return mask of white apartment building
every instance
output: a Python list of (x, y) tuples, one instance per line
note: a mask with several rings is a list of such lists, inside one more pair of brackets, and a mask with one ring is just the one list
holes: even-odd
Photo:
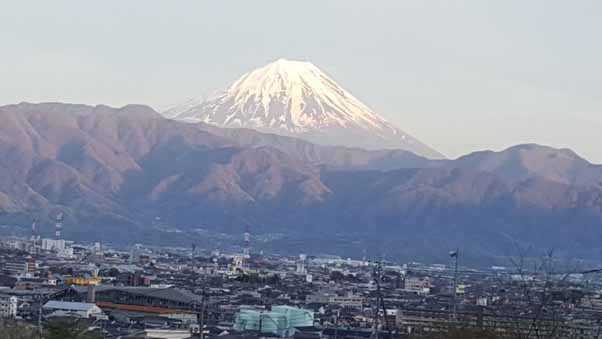
[(5, 295), (0, 295), (0, 317), (3, 318), (12, 318), (16, 317), (17, 313), (17, 303), (18, 305), (17, 299), (15, 296)]

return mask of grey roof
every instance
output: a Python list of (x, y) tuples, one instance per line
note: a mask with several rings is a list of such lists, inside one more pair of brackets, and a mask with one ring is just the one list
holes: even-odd
[(46, 296), (50, 296), (56, 293), (62, 292), (64, 290), (62, 289), (40, 288), (33, 290), (28, 290), (8, 289), (4, 289), (0, 290), (2, 294), (8, 294), (18, 296), (38, 296), (42, 295)]
[(200, 301), (202, 298), (201, 296), (194, 294), (186, 290), (174, 288), (139, 288), (130, 292), (137, 293), (147, 296), (170, 300), (184, 303), (188, 303), (196, 301)]
[(71, 302), (57, 301), (51, 300), (46, 303), (42, 308), (49, 309), (71, 310), (76, 311), (88, 311), (97, 306), (91, 303)]
[[(169, 300), (177, 302), (186, 303), (200, 302), (202, 300), (202, 296), (194, 294), (186, 290), (172, 287), (166, 288), (135, 287), (125, 287), (106, 285), (100, 285), (96, 287), (96, 293), (100, 293), (113, 290), (151, 297)], [(73, 286), (74, 289), (80, 293), (85, 293), (88, 289), (84, 286)]]

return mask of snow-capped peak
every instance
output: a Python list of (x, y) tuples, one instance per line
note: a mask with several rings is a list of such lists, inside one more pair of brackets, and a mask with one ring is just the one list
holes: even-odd
[(203, 122), (224, 127), (242, 127), (283, 134), (304, 137), (318, 143), (334, 143), (371, 148), (405, 148), (424, 155), (440, 157), (438, 153), (431, 150), (397, 128), (376, 114), (313, 64), (309, 62), (280, 59), (243, 75), (224, 91), (207, 100), (192, 99), (163, 113), (168, 117), (191, 122)]

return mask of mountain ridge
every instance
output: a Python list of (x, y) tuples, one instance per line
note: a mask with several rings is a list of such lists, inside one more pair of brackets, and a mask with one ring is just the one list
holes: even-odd
[[(54, 104), (9, 105), (0, 107), (0, 218), (0, 223), (27, 226), (34, 219), (48, 222), (50, 211), (60, 209), (66, 212), (65, 235), (94, 241), (103, 236), (108, 240), (130, 243), (144, 241), (163, 243), (178, 240), (151, 227), (157, 218), (185, 232), (200, 228), (238, 235), (250, 224), (255, 234), (283, 234), (285, 239), (266, 245), (281, 249), (310, 236), (308, 251), (314, 246), (325, 246), (335, 253), (356, 255), (366, 248), (405, 258), (421, 255), (434, 260), (436, 249), (460, 246), (476, 257), (493, 257), (511, 251), (517, 240), (542, 249), (556, 248), (559, 253), (599, 258), (596, 240), (602, 233), (602, 188), (596, 184), (602, 169), (566, 151), (535, 145), (520, 145), (501, 152), (479, 152), (454, 160), (429, 160), (404, 151), (370, 151), (340, 147), (315, 145), (287, 137), (268, 135), (249, 130), (226, 129), (165, 119), (151, 109), (133, 105), (115, 109), (106, 106)], [(537, 159), (546, 159), (546, 166), (530, 166)], [(588, 173), (588, 181), (574, 173)], [(557, 171), (548, 171), (557, 161)]]

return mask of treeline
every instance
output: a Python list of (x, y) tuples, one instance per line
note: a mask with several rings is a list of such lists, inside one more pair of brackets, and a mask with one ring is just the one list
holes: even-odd
[(41, 337), (37, 327), (27, 323), (5, 320), (0, 320), (0, 337), (3, 339), (86, 339), (101, 339), (104, 337), (97, 331), (89, 331), (87, 325), (74, 320), (53, 320), (48, 323), (41, 333)]

